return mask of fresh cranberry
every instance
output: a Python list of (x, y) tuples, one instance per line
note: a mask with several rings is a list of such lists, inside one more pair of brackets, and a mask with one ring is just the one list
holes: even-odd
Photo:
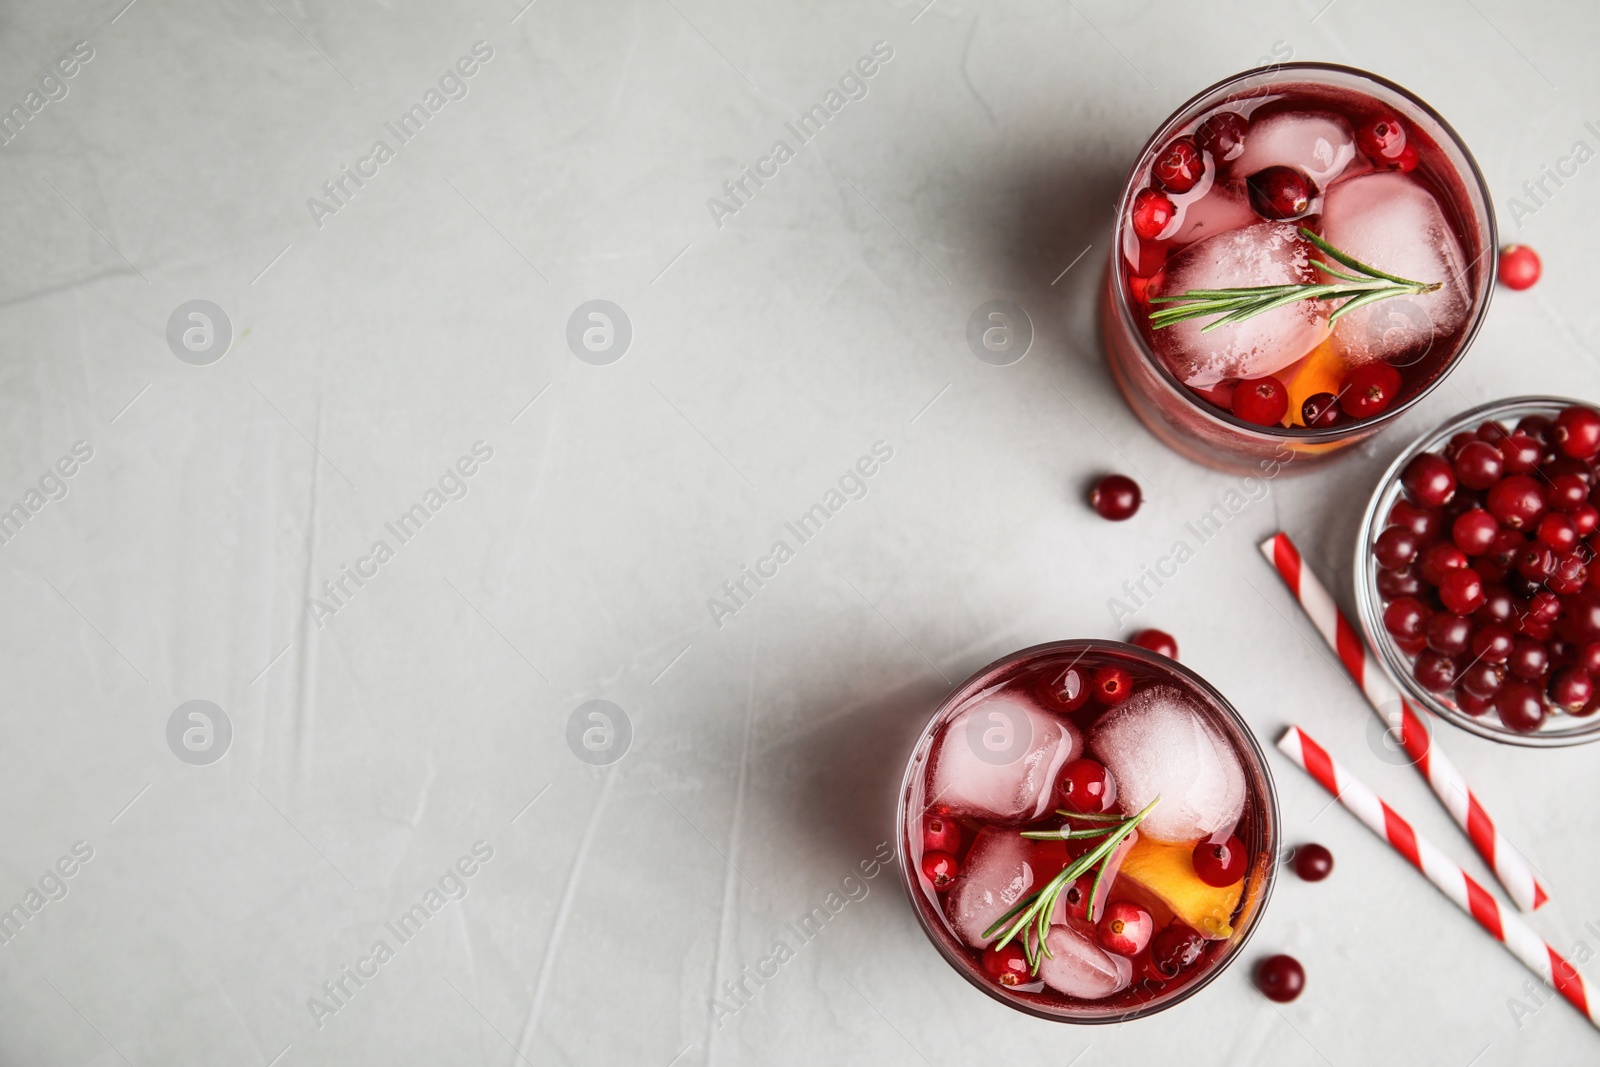
[(1487, 501), (1488, 510), (1505, 526), (1515, 529), (1531, 528), (1545, 511), (1545, 500), (1543, 490), (1539, 482), (1525, 474), (1512, 474), (1504, 478), (1489, 490)]
[(1494, 539), (1484, 556), (1504, 568), (1508, 568), (1514, 564), (1517, 553), (1527, 540), (1526, 536), (1518, 531), (1501, 528), (1496, 533)]
[(1563, 607), (1562, 599), (1550, 591), (1541, 589), (1533, 592), (1523, 610), (1526, 616), (1534, 620), (1546, 623), (1554, 622), (1561, 614)]
[[(1480, 508), (1473, 508), (1459, 515), (1452, 524), (1452, 541), (1468, 557), (1479, 556), (1489, 552), (1500, 529), (1497, 521), (1487, 511)], [(1391, 530), (1402, 529), (1391, 526)]]
[(1552, 442), (1563, 455), (1577, 459), (1588, 459), (1600, 452), (1600, 413), (1586, 407), (1568, 407), (1557, 416), (1552, 434)]
[(1595, 686), (1592, 676), (1585, 670), (1575, 667), (1567, 667), (1556, 673), (1550, 682), (1548, 693), (1551, 703), (1569, 712), (1581, 711), (1595, 695)]
[(1414, 597), (1421, 593), (1423, 585), (1419, 578), (1409, 569), (1398, 571), (1390, 571), (1380, 569), (1377, 574), (1376, 582), (1379, 593), (1386, 602), (1401, 597)]
[(1591, 642), (1583, 645), (1577, 649), (1573, 660), (1574, 665), (1593, 675), (1600, 674), (1600, 642)]
[(1392, 601), (1385, 607), (1383, 615), (1384, 624), (1389, 633), (1398, 639), (1416, 641), (1425, 637), (1427, 623), (1431, 612), (1422, 602), (1410, 597), (1401, 597)]
[(1302, 420), (1307, 427), (1316, 428), (1326, 428), (1339, 424), (1341, 412), (1337, 398), (1333, 393), (1322, 392), (1308, 397), (1302, 404)]
[(1114, 707), (1125, 701), (1131, 693), (1133, 684), (1130, 674), (1123, 668), (1112, 666), (1100, 668), (1094, 672), (1091, 682), (1091, 690), (1097, 701), (1108, 707)]
[(1526, 543), (1518, 552), (1515, 561), (1517, 572), (1529, 581), (1535, 583), (1542, 583), (1555, 569), (1556, 555), (1549, 545), (1538, 541)]
[(1557, 560), (1555, 570), (1546, 581), (1549, 590), (1563, 596), (1577, 593), (1586, 584), (1588, 577), (1588, 568), (1580, 554), (1575, 552), (1560, 556)]
[(1174, 660), (1178, 659), (1178, 645), (1173, 636), (1161, 630), (1149, 628), (1137, 632), (1130, 637), (1130, 643)]
[[(1075, 882), (1062, 893), (1067, 913), (1071, 917), (1085, 922), (1089, 921), (1091, 895), (1094, 891), (1095, 872), (1088, 872), (1078, 877)], [(1105, 885), (1101, 889), (1102, 898), (1107, 889)]]
[(922, 873), (938, 892), (946, 890), (953, 885), (959, 873), (959, 864), (953, 855), (939, 851), (928, 851), (923, 854), (921, 862)]
[(1518, 421), (1515, 431), (1524, 433), (1543, 445), (1550, 445), (1550, 434), (1554, 424), (1553, 419), (1546, 416), (1535, 414), (1529, 414)]
[(1382, 113), (1358, 126), (1355, 132), (1358, 148), (1376, 163), (1396, 159), (1401, 156), (1407, 144), (1406, 131), (1398, 119), (1390, 113)]
[(1486, 622), (1471, 637), (1470, 650), (1476, 660), (1493, 664), (1501, 664), (1507, 661), (1515, 645), (1515, 637), (1510, 628), (1499, 622)]
[(1457, 664), (1449, 657), (1425, 648), (1418, 655), (1413, 664), (1413, 676), (1423, 688), (1436, 693), (1446, 693), (1455, 686), (1458, 671)]
[(1141, 492), (1136, 482), (1124, 475), (1112, 474), (1104, 477), (1095, 485), (1090, 495), (1090, 504), (1100, 516), (1111, 521), (1123, 521), (1135, 514), (1141, 503)]
[(1525, 637), (1518, 637), (1515, 642), (1506, 664), (1512, 675), (1522, 680), (1533, 680), (1543, 677), (1549, 669), (1549, 659), (1547, 650), (1539, 641)]
[(1149, 911), (1139, 905), (1126, 901), (1114, 901), (1108, 905), (1102, 917), (1096, 925), (1096, 938), (1101, 947), (1110, 952), (1127, 957), (1137, 956), (1149, 944), (1154, 928), (1154, 921)]
[(1425, 629), (1426, 642), (1428, 647), (1447, 656), (1457, 656), (1467, 651), (1473, 632), (1473, 626), (1470, 620), (1460, 615), (1444, 612), (1437, 612), (1428, 619)]
[(1237, 112), (1221, 111), (1210, 116), (1200, 124), (1194, 135), (1194, 140), (1199, 147), (1213, 155), (1217, 160), (1230, 161), (1238, 156), (1243, 150), (1248, 121)]
[(1498, 259), (1498, 278), (1502, 284), (1513, 290), (1524, 290), (1532, 286), (1539, 280), (1542, 270), (1542, 264), (1537, 254), (1527, 245), (1509, 244), (1501, 248)]
[(1546, 501), (1549, 507), (1571, 515), (1587, 504), (1590, 487), (1587, 481), (1579, 474), (1560, 474), (1551, 478), (1550, 482), (1546, 489)]
[(1233, 393), (1232, 411), (1235, 416), (1254, 425), (1268, 426), (1280, 423), (1287, 410), (1288, 398), (1286, 389), (1278, 379), (1270, 377), (1240, 382)]
[(1352, 370), (1344, 379), (1340, 403), (1345, 414), (1356, 420), (1373, 417), (1383, 412), (1393, 403), (1403, 384), (1400, 372), (1388, 363), (1376, 362), (1362, 365)]
[(1237, 884), (1244, 878), (1248, 864), (1248, 855), (1242, 841), (1234, 835), (1222, 843), (1203, 839), (1195, 845), (1192, 856), (1192, 862), (1196, 875), (1209, 886), (1223, 888)]
[(1391, 509), (1388, 518), (1389, 524), (1404, 526), (1416, 535), (1420, 543), (1426, 543), (1435, 539), (1442, 533), (1441, 517), (1437, 511), (1421, 508), (1403, 498), (1397, 500)]
[(1505, 669), (1500, 665), (1480, 661), (1470, 664), (1461, 670), (1457, 680), (1458, 694), (1463, 691), (1484, 699), (1493, 698), (1505, 681)]
[(1475, 613), (1475, 617), (1484, 622), (1508, 623), (1516, 615), (1517, 609), (1515, 599), (1503, 585), (1493, 584), (1485, 584), (1485, 604)]
[(1493, 420), (1487, 420), (1477, 428), (1476, 435), (1479, 439), (1498, 446), (1502, 442), (1510, 435), (1510, 431), (1505, 428), (1502, 424)]
[(1409, 530), (1400, 526), (1391, 526), (1383, 531), (1374, 542), (1373, 553), (1380, 567), (1389, 570), (1400, 570), (1410, 565), (1417, 557), (1419, 547), (1416, 536)]
[(1578, 644), (1586, 644), (1600, 640), (1600, 591), (1590, 586), (1567, 598), (1563, 609), (1567, 618), (1564, 624), (1570, 639)]
[(1064, 712), (1076, 711), (1089, 700), (1089, 685), (1086, 673), (1075, 666), (1067, 666), (1041, 676), (1036, 691), (1047, 705)]
[(1170, 199), (1162, 192), (1153, 188), (1143, 188), (1135, 195), (1131, 210), (1131, 223), (1136, 235), (1147, 241), (1156, 240), (1170, 226), (1176, 214), (1176, 208)]
[(961, 840), (961, 829), (955, 821), (936, 815), (925, 823), (923, 833), (923, 841), (924, 849), (929, 852), (940, 852), (952, 855), (959, 851)]
[(1520, 431), (1509, 436), (1499, 444), (1506, 473), (1528, 473), (1537, 467), (1543, 455), (1544, 447), (1540, 441)]
[(1318, 844), (1308, 844), (1299, 847), (1295, 852), (1293, 863), (1296, 874), (1302, 879), (1309, 882), (1318, 882), (1328, 877), (1333, 868), (1333, 858), (1331, 852), (1325, 847)]
[(1442, 520), (1453, 524), (1454, 519), (1471, 510), (1482, 508), (1486, 494), (1481, 491), (1459, 487), (1450, 500), (1440, 510)]
[(983, 952), (982, 962), (986, 974), (1002, 986), (1013, 987), (1027, 983), (1031, 980), (1030, 968), (1023, 949), (1016, 941), (1012, 941), (1002, 948), (988, 947)]
[(1487, 489), (1502, 477), (1504, 464), (1503, 456), (1495, 445), (1474, 438), (1471, 442), (1464, 445), (1456, 454), (1453, 461), (1454, 472), (1459, 483), (1471, 489)]
[(1454, 543), (1441, 541), (1426, 546), (1419, 555), (1418, 572), (1422, 579), (1432, 585), (1439, 586), (1448, 571), (1466, 569), (1470, 566), (1467, 556)]
[(1071, 761), (1063, 767), (1058, 780), (1058, 793), (1066, 809), (1083, 814), (1103, 814), (1114, 805), (1117, 793), (1114, 780), (1104, 765), (1094, 760), (1083, 758)]
[(1192, 137), (1180, 136), (1169, 143), (1155, 160), (1152, 170), (1154, 178), (1163, 187), (1172, 193), (1181, 194), (1189, 192), (1200, 180), (1204, 172), (1204, 161)]
[(1456, 476), (1449, 463), (1439, 455), (1424, 452), (1412, 459), (1401, 473), (1401, 483), (1412, 501), (1421, 507), (1430, 508), (1441, 507), (1453, 498), (1456, 488)]
[(1571, 513), (1575, 528), (1580, 537), (1587, 537), (1600, 527), (1600, 510), (1590, 503), (1584, 503)]
[(1519, 635), (1524, 636), (1536, 642), (1544, 642), (1550, 637), (1553, 628), (1550, 623), (1538, 620), (1529, 615), (1523, 615), (1516, 620), (1514, 628)]
[(1302, 993), (1305, 983), (1305, 974), (1302, 965), (1291, 956), (1280, 954), (1263, 959), (1256, 967), (1254, 977), (1258, 989), (1271, 1000), (1282, 1003), (1293, 1001)]
[(1453, 465), (1459, 455), (1462, 448), (1469, 444), (1481, 442), (1480, 439), (1474, 431), (1459, 431), (1451, 437), (1443, 450), (1444, 455)]
[(1171, 976), (1191, 967), (1199, 961), (1205, 951), (1205, 940), (1199, 933), (1181, 922), (1175, 921), (1155, 935), (1151, 945), (1151, 959), (1155, 966), (1164, 974)]
[(1540, 697), (1540, 690), (1528, 682), (1507, 682), (1495, 696), (1494, 706), (1502, 722), (1507, 728), (1520, 732), (1532, 732), (1542, 724), (1547, 712)]
[(1458, 689), (1454, 696), (1456, 707), (1466, 714), (1476, 717), (1484, 715), (1493, 708), (1494, 697), (1480, 697), (1464, 689)]
[(1317, 190), (1309, 178), (1296, 169), (1285, 166), (1271, 166), (1250, 176), (1246, 182), (1252, 206), (1259, 215), (1268, 220), (1294, 220), (1302, 217), (1310, 211), (1313, 197), (1317, 195)]

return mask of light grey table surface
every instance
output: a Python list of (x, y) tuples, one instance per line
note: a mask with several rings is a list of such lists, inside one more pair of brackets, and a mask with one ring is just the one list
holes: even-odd
[[(1237, 483), (1165, 452), (1129, 414), (1102, 364), (1094, 316), (1114, 198), (1135, 149), (1180, 100), (1220, 77), (1274, 58), (1354, 63), (1405, 83), (1455, 123), (1492, 184), (1503, 233), (1540, 249), (1547, 278), (1528, 294), (1499, 293), (1467, 363), (1401, 425), (1321, 474), (1277, 480), (1142, 611), (1267, 739), (1299, 720), (1481, 879), (1489, 877), (1415, 772), (1369, 752), (1369, 715), (1255, 550), (1262, 536), (1285, 527), (1346, 600), (1355, 523), (1378, 473), (1411, 436), (1469, 404), (1527, 391), (1598, 397), (1593, 250), (1600, 164), (1511, 215), (1524, 183), (1600, 137), (1600, 11), (1588, 4), (1284, 2), (807, 3), (273, 0), (61, 0), (0, 10), (0, 104), (28, 112), (0, 153), (0, 506), (39, 507), (3, 546), (0, 905), (27, 915), (0, 947), (0, 1061), (7, 1065), (616, 1064), (1543, 1064), (1595, 1062), (1600, 1036), (1364, 829), (1273, 752), (1287, 839), (1331, 846), (1338, 868), (1322, 885), (1283, 879), (1248, 956), (1291, 951), (1310, 974), (1304, 997), (1277, 1007), (1252, 990), (1240, 965), (1177, 1010), (1118, 1028), (1074, 1028), (1022, 1018), (968, 988), (924, 940), (891, 870), (859, 878), (891, 831), (894, 790), (912, 739), (946, 690), (992, 658), (1045, 639), (1121, 635), (1106, 601)], [(1516, 751), (1443, 728), (1439, 739), (1548, 881), (1554, 900), (1532, 922), (1559, 949), (1600, 950), (1599, 749)], [(830, 519), (732, 613), (709, 605), (872, 449), (892, 453)], [(964, 342), (969, 315), (995, 298), (1023, 305), (1037, 333), (1025, 359), (1005, 368), (980, 362)], [(592, 767), (568, 743), (571, 716), (591, 699), (615, 704), (623, 759)], [(1136, 474), (1148, 497), (1135, 522), (1103, 524), (1081, 502), (1086, 481), (1112, 468)], [(620, 307), (631, 336), (581, 360), (567, 344), (569, 318), (591, 299)], [(815, 138), (786, 130), (877, 48), (879, 60)], [(738, 204), (707, 205), (781, 139), (794, 154)], [(738, 1005), (725, 990), (783, 941), (793, 956)], [(232, 732), (183, 738), (192, 699), (221, 707)], [(838, 913), (804, 944), (787, 925), (835, 894)], [(389, 528), (421, 503), (421, 529)], [(389, 129), (421, 103), (408, 138)]]

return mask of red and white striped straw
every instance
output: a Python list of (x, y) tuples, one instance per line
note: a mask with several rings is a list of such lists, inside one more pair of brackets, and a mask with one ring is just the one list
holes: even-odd
[(1533, 911), (1548, 901), (1548, 895), (1525, 858), (1503, 837), (1459, 771), (1435, 744), (1413, 705), (1402, 696), (1323, 585), (1304, 563), (1288, 535), (1280, 531), (1261, 545), (1263, 552), (1295, 595), (1302, 608), (1365, 695), (1374, 711), (1387, 723), (1445, 808), (1492, 870), (1512, 901), (1522, 910)]
[(1378, 796), (1335, 761), (1297, 726), (1289, 727), (1277, 746), (1337, 798), (1340, 803), (1427, 877), (1432, 884), (1472, 917), (1539, 977), (1600, 1028), (1600, 1005), (1591, 996), (1585, 980), (1573, 965), (1547, 944), (1512, 911), (1503, 910), (1493, 895), (1415, 830)]

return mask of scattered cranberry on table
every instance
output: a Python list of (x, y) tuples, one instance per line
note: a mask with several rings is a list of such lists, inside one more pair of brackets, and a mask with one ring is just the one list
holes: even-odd
[(1291, 956), (1280, 954), (1262, 959), (1255, 971), (1255, 982), (1259, 990), (1271, 1000), (1282, 1003), (1293, 1001), (1302, 993), (1305, 983), (1305, 974), (1302, 965)]
[(1333, 858), (1331, 852), (1325, 847), (1319, 844), (1306, 844), (1297, 849), (1293, 861), (1296, 874), (1305, 881), (1316, 882), (1323, 880), (1331, 873), (1333, 866)]
[(1138, 631), (1130, 637), (1130, 643), (1174, 660), (1178, 660), (1178, 647), (1174, 636), (1160, 630), (1151, 628)]
[(1142, 495), (1138, 484), (1126, 476), (1113, 474), (1104, 477), (1093, 487), (1089, 499), (1090, 504), (1101, 517), (1111, 521), (1123, 521), (1133, 516), (1139, 508), (1142, 501)]
[(1535, 284), (1541, 276), (1542, 268), (1540, 259), (1532, 249), (1525, 245), (1509, 244), (1500, 249), (1498, 261), (1498, 276), (1500, 283), (1513, 290), (1524, 290)]
[(1600, 411), (1573, 405), (1553, 417), (1527, 416), (1512, 427), (1492, 422), (1454, 436), (1440, 452), (1416, 455), (1399, 474), (1403, 493), (1370, 548), (1378, 569), (1377, 587), (1384, 600), (1383, 626), (1411, 661), (1415, 682), (1473, 716), (1497, 715), (1506, 728), (1524, 733), (1538, 730), (1554, 715), (1587, 716), (1600, 711), (1600, 624), (1600, 532)]

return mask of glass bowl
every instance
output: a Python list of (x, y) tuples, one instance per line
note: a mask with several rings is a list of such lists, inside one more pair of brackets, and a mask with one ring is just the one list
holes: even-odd
[[(924, 932), (946, 961), (965, 979), (996, 1000), (1034, 1017), (1072, 1023), (1116, 1023), (1153, 1014), (1189, 998), (1214, 980), (1238, 956), (1253, 933), (1270, 898), (1278, 866), (1279, 816), (1275, 787), (1265, 757), (1251, 729), (1222, 695), (1196, 674), (1172, 660), (1136, 646), (1113, 641), (1073, 640), (1039, 645), (1013, 653), (986, 666), (953, 690), (934, 712), (913, 749), (902, 781), (897, 812), (897, 850), (902, 883)], [(1209, 941), (1207, 953), (1184, 978), (1160, 986), (1141, 979), (1137, 967), (1131, 985), (1103, 1001), (1079, 1000), (1064, 1006), (1059, 995), (1002, 986), (985, 973), (974, 951), (961, 942), (946, 919), (941, 896), (921, 874), (923, 816), (936, 809), (938, 796), (928, 800), (935, 750), (943, 729), (977, 694), (1011, 683), (1033, 687), (1047, 672), (1081, 664), (1085, 668), (1120, 665), (1141, 682), (1172, 685), (1195, 701), (1205, 719), (1220, 732), (1239, 759), (1245, 778), (1245, 806), (1236, 832), (1252, 856), (1240, 902), (1231, 920), (1232, 932), (1226, 939)], [(1081, 722), (1085, 712), (1061, 713), (1060, 717)]]
[(1377, 588), (1378, 567), (1370, 549), (1376, 538), (1388, 524), (1387, 515), (1402, 493), (1399, 476), (1411, 459), (1424, 452), (1439, 452), (1455, 433), (1474, 430), (1489, 419), (1512, 427), (1525, 416), (1540, 415), (1551, 418), (1569, 406), (1594, 406), (1569, 397), (1527, 396), (1500, 400), (1469, 409), (1422, 436), (1397, 457), (1380, 480), (1366, 510), (1357, 540), (1354, 570), (1358, 616), (1366, 640), (1384, 670), (1413, 704), (1471, 733), (1499, 742), (1530, 747), (1562, 747), (1600, 740), (1600, 715), (1579, 716), (1557, 713), (1549, 715), (1539, 730), (1524, 733), (1512, 730), (1502, 724), (1492, 709), (1478, 717), (1465, 712), (1448, 696), (1427, 691), (1414, 679), (1411, 659), (1382, 624), (1384, 600)]

